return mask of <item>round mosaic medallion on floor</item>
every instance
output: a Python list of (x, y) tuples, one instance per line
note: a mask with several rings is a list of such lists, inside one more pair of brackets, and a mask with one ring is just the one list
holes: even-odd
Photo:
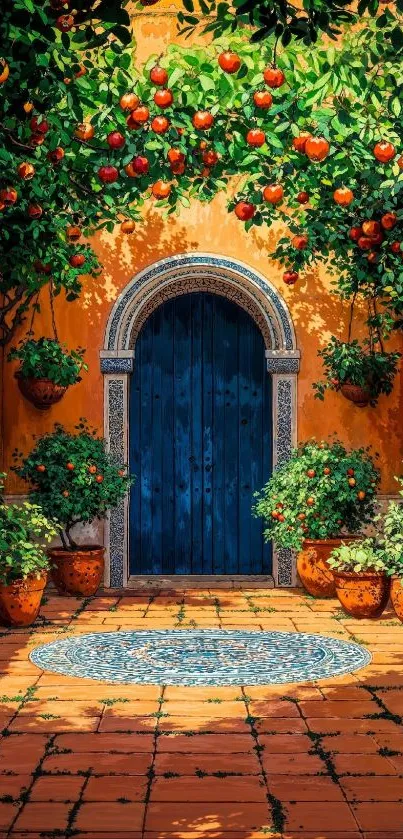
[(372, 660), (369, 652), (357, 644), (318, 635), (282, 632), (258, 632), (215, 630), (171, 630), (125, 631), (91, 634), (56, 641), (36, 648), (30, 655), (30, 660), (43, 669), (67, 675), (125, 684), (161, 684), (193, 686), (276, 684), (317, 680), (354, 671), (368, 664)]

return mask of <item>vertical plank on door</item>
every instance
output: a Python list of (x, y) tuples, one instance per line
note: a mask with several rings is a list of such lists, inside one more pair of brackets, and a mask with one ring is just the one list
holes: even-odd
[(162, 318), (161, 344), (158, 349), (158, 356), (154, 360), (155, 366), (160, 365), (162, 384), (162, 425), (160, 429), (155, 429), (155, 433), (159, 433), (162, 440), (162, 497), (160, 501), (162, 509), (162, 555), (160, 559), (160, 573), (171, 575), (175, 573), (175, 452), (174, 429), (174, 387), (173, 370), (174, 348), (174, 301), (170, 300), (161, 308)]
[(191, 565), (191, 479), (190, 474), (191, 434), (190, 385), (191, 336), (191, 302), (190, 295), (179, 296), (174, 300), (175, 334), (174, 377), (174, 435), (175, 457), (175, 493), (176, 497), (175, 512), (175, 571), (179, 574), (187, 574)]

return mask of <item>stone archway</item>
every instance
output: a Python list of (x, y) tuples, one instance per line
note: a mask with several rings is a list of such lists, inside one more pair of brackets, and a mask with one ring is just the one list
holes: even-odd
[[(287, 460), (297, 439), (296, 392), (300, 357), (291, 316), (281, 295), (268, 279), (238, 260), (212, 254), (189, 253), (176, 255), (152, 264), (135, 276), (120, 294), (112, 309), (106, 328), (104, 346), (100, 353), (105, 385), (105, 436), (109, 447), (121, 460), (128, 461), (128, 395), (129, 377), (134, 368), (136, 338), (145, 322), (155, 309), (168, 299), (191, 292), (204, 291), (227, 297), (247, 311), (256, 323), (264, 338), (267, 369), (272, 378), (273, 392), (273, 468)], [(108, 558), (106, 584), (115, 587), (128, 585), (128, 500), (113, 510), (107, 522), (106, 542)], [(289, 586), (295, 583), (294, 561), (290, 551), (273, 548), (273, 576), (276, 585)]]

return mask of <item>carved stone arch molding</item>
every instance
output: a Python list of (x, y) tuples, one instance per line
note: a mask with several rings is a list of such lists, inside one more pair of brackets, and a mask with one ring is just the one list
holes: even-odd
[[(136, 339), (143, 325), (154, 310), (168, 299), (193, 292), (214, 293), (228, 298), (248, 312), (259, 328), (264, 338), (267, 369), (272, 378), (273, 402), (273, 446), (272, 459), (274, 468), (288, 459), (297, 437), (296, 394), (300, 356), (290, 313), (281, 295), (268, 279), (238, 260), (206, 253), (188, 253), (175, 255), (152, 264), (135, 276), (123, 290), (113, 306), (106, 328), (104, 346), (100, 353), (105, 385), (105, 436), (110, 450), (124, 462), (128, 461), (128, 432), (129, 428), (128, 407), (129, 379), (134, 367)], [(105, 584), (114, 587), (130, 586), (129, 569), (129, 502), (127, 498), (111, 513), (107, 522), (106, 543), (108, 557)], [(286, 586), (295, 585), (295, 570), (292, 552), (274, 547), (273, 556), (273, 577), (276, 585)]]

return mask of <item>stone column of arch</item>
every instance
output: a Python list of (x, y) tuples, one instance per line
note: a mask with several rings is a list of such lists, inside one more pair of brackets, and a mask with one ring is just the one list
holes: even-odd
[[(213, 254), (190, 253), (176, 255), (152, 264), (135, 276), (123, 290), (114, 305), (107, 324), (104, 347), (101, 351), (101, 370), (104, 375), (104, 411), (105, 437), (109, 448), (121, 461), (128, 462), (128, 403), (130, 376), (134, 368), (136, 339), (143, 325), (152, 312), (165, 301), (181, 294), (204, 291), (226, 297), (245, 309), (256, 322), (264, 338), (267, 370), (272, 377), (273, 403), (272, 411), (273, 443), (272, 460), (274, 468), (287, 460), (297, 439), (297, 379), (300, 357), (291, 316), (281, 295), (268, 279), (240, 261)], [(119, 588), (127, 585), (129, 577), (128, 563), (129, 547), (129, 502), (127, 498), (108, 516), (105, 535), (107, 551), (105, 585)], [(295, 562), (291, 551), (278, 549), (273, 545), (273, 577), (276, 586), (295, 586)]]

